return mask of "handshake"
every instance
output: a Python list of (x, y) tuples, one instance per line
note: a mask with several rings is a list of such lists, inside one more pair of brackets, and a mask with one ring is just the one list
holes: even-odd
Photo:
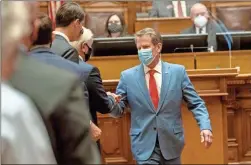
[(121, 98), (121, 95), (116, 95), (115, 93), (107, 92), (106, 92), (108, 96), (112, 96), (114, 99), (116, 103), (120, 102)]

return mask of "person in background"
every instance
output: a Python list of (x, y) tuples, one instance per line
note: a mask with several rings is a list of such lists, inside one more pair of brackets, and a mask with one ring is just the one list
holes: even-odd
[(193, 26), (186, 29), (181, 32), (183, 34), (208, 34), (208, 48), (213, 47), (214, 50), (217, 50), (217, 44), (216, 37), (216, 33), (218, 33), (225, 32), (223, 31), (227, 29), (226, 28), (224, 24), (219, 24), (214, 20), (210, 18), (210, 15), (208, 10), (206, 6), (200, 3), (197, 3), (193, 5), (191, 9), (191, 19), (193, 23)]
[(200, 135), (195, 135), (201, 137), (201, 142), (204, 142), (206, 148), (211, 147), (212, 139), (211, 125), (208, 112), (204, 102), (198, 95), (191, 82), (187, 74), (184, 66), (169, 63), (161, 61), (162, 38), (160, 34), (150, 28), (146, 28), (136, 33), (135, 40), (139, 58), (141, 64), (132, 68), (122, 71), (120, 80), (116, 90), (116, 94), (121, 96), (119, 104), (112, 109), (111, 115), (115, 117), (120, 117), (122, 116), (127, 105), (131, 107), (131, 127), (130, 131), (132, 152), (138, 164), (181, 164), (181, 155), (184, 145), (184, 138), (181, 114), (181, 106), (183, 99), (186, 101), (188, 109), (192, 112), (200, 128)]
[(2, 41), (1, 46), (2, 54), (1, 65), (2, 63), (1, 88), (1, 160), (1, 164), (56, 164), (55, 158), (47, 131), (39, 112), (34, 105), (30, 98), (21, 92), (13, 88), (8, 82), (15, 68), (17, 57), (17, 53), (19, 41), (23, 36), (29, 34), (30, 29), (29, 26), (29, 15), (27, 7), (24, 2), (20, 1), (14, 2), (3, 1), (1, 4), (2, 22)]
[(74, 74), (43, 63), (28, 55), (27, 50), (31, 49), (32, 44), (36, 39), (35, 37), (38, 30), (39, 22), (37, 19), (38, 2), (25, 2), (29, 10), (29, 14), (31, 17), (29, 21), (30, 25), (25, 28), (31, 27), (31, 34), (25, 35), (22, 40), (22, 48), (19, 53), (19, 57), (16, 70), (10, 80), (11, 85), (15, 88), (24, 93), (32, 99), (40, 113), (46, 126), (50, 139), (51, 144), (56, 158), (57, 164), (61, 165), (76, 164), (82, 165), (83, 164), (100, 164), (100, 155), (98, 152), (96, 144), (92, 142), (89, 129), (90, 127), (90, 118), (89, 109), (87, 103), (87, 98), (83, 94), (83, 89), (78, 77)]
[[(111, 109), (114, 105), (114, 101), (116, 101), (116, 96), (111, 93), (110, 92), (106, 93), (103, 85), (102, 80), (99, 69), (98, 68), (86, 63), (89, 59), (91, 54), (92, 54), (93, 33), (88, 29), (84, 28), (84, 32), (82, 36), (80, 37), (79, 41), (72, 42), (71, 45), (77, 50), (78, 50), (80, 62), (79, 63), (80, 67), (82, 68), (85, 73), (86, 77), (86, 84), (89, 94), (89, 101), (90, 111), (93, 121), (95, 127), (98, 123), (97, 118), (97, 112), (104, 114), (110, 113)], [(98, 140), (98, 145), (100, 148), (100, 143)]]
[(105, 26), (105, 37), (109, 37), (114, 38), (119, 37), (123, 37), (127, 35), (126, 26), (124, 18), (121, 14), (117, 13), (114, 13), (110, 15), (107, 20)]
[(94, 36), (91, 30), (84, 27), (83, 26), (83, 31), (84, 31), (83, 35), (81, 35), (80, 39), (77, 41), (71, 42), (70, 44), (78, 51), (79, 57), (80, 62), (87, 62), (90, 58), (92, 54), (92, 48), (93, 40), (93, 36)]
[[(82, 83), (83, 87), (83, 88), (87, 93), (88, 96), (88, 92), (86, 88), (85, 83), (86, 76), (83, 75), (81, 71), (78, 64), (75, 63), (71, 61), (67, 60), (60, 56), (59, 56), (52, 52), (51, 48), (48, 46), (51, 44), (52, 40), (52, 28), (53, 30), (52, 22), (48, 15), (44, 14), (45, 13), (40, 13), (37, 19), (39, 23), (38, 32), (38, 36), (36, 40), (34, 42), (29, 55), (47, 64), (52, 65), (65, 70), (68, 71), (72, 72), (78, 75)], [(101, 130), (94, 124), (91, 122), (90, 126), (91, 128), (91, 134), (94, 140), (99, 139), (101, 134)], [(89, 104), (88, 102), (87, 100), (87, 104)]]
[(199, 0), (178, 0), (174, 1), (168, 0), (153, 0), (151, 12), (150, 10), (149, 15), (151, 17), (177, 17), (175, 18), (188, 17), (190, 14), (190, 10), (191, 6), (197, 2), (199, 2)]
[(74, 2), (66, 2), (62, 5), (61, 5), (56, 14), (56, 28), (54, 32), (53, 33), (55, 34), (55, 38), (52, 43), (51, 48), (54, 53), (64, 58), (72, 61), (76, 63), (78, 63), (78, 52), (68, 43), (71, 41), (75, 41), (79, 39), (79, 38), (83, 33), (82, 25), (84, 24), (84, 16), (85, 18), (84, 12), (80, 5)]

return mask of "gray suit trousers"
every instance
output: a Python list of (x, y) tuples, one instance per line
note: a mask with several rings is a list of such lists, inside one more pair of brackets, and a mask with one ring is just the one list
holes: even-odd
[(159, 144), (158, 137), (157, 139), (154, 150), (152, 154), (148, 160), (142, 161), (137, 161), (137, 164), (140, 165), (146, 164), (163, 165), (170, 165), (174, 164), (177, 165), (181, 164), (181, 159), (180, 157), (173, 159), (169, 160), (165, 160), (165, 159), (162, 154), (161, 151)]

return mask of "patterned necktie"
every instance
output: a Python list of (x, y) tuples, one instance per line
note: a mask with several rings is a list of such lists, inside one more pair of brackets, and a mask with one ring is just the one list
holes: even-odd
[(156, 110), (157, 110), (159, 101), (159, 99), (157, 87), (156, 81), (154, 77), (154, 74), (157, 72), (154, 70), (150, 70), (149, 73), (150, 76), (149, 81), (149, 90), (152, 101), (153, 104)]
[(184, 17), (184, 15), (182, 9), (181, 1), (179, 0), (178, 0), (177, 4), (178, 10), (178, 17)]

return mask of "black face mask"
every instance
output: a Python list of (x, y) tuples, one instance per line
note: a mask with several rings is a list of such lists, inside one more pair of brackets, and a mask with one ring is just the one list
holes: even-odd
[(108, 25), (108, 30), (111, 34), (112, 33), (122, 32), (122, 25), (120, 24), (114, 23), (110, 23), (112, 24)]
[(88, 48), (88, 52), (86, 53), (85, 54), (85, 62), (87, 62), (90, 58), (92, 54), (92, 48), (91, 48), (86, 44)]

